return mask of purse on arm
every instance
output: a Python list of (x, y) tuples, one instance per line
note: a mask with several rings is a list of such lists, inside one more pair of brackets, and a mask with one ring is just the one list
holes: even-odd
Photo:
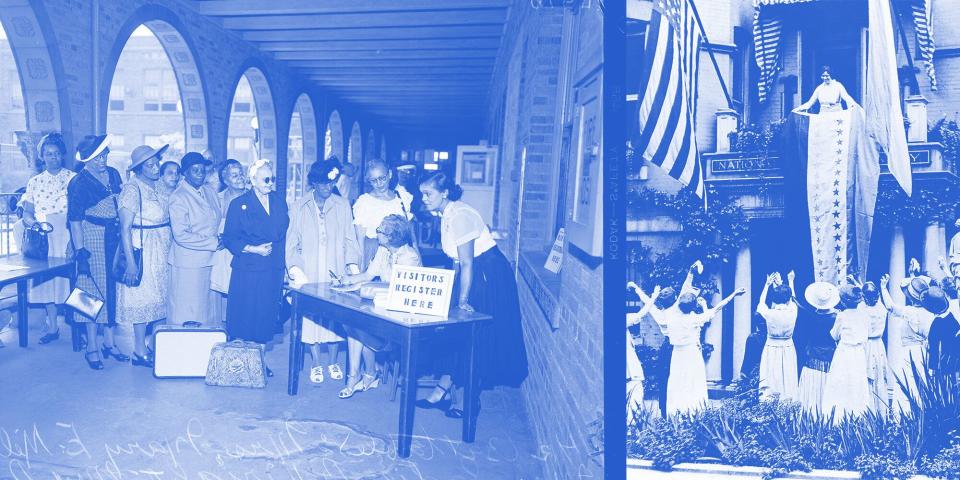
[[(139, 230), (141, 243), (140, 244), (141, 248), (135, 248), (131, 246), (134, 260), (138, 268), (138, 274), (133, 284), (128, 286), (135, 287), (139, 286), (142, 280), (143, 272), (143, 264), (142, 251), (144, 238), (143, 233), (142, 195), (139, 184), (137, 186), (139, 201), (139, 220), (141, 223)], [(114, 278), (122, 281), (126, 271), (126, 257), (123, 253), (123, 244), (122, 239), (114, 256), (113, 263), (113, 272)]]

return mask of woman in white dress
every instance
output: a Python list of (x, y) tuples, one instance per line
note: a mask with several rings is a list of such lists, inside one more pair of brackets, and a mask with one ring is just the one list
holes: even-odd
[[(644, 371), (640, 360), (637, 354), (633, 338), (629, 331), (630, 327), (638, 324), (644, 316), (648, 314), (653, 307), (653, 302), (646, 302), (637, 313), (627, 313), (626, 347), (627, 369), (627, 379), (626, 393), (627, 405), (626, 410), (628, 427), (632, 424), (634, 419), (643, 409), (644, 397), (645, 393), (643, 384), (645, 379)], [(657, 298), (661, 290), (660, 286), (655, 286), (650, 298)], [(628, 282), (628, 288), (639, 288), (632, 282)]]
[(830, 332), (831, 336), (838, 342), (824, 386), (823, 401), (823, 411), (825, 415), (833, 415), (833, 421), (838, 424), (845, 419), (860, 417), (867, 411), (869, 400), (869, 388), (867, 376), (867, 368), (866, 345), (869, 327), (868, 320), (857, 307), (862, 301), (861, 288), (854, 286), (844, 286), (841, 290), (841, 304), (843, 308), (837, 315), (836, 321)]
[(815, 103), (819, 103), (821, 113), (843, 110), (841, 101), (847, 102), (847, 108), (859, 107), (858, 103), (848, 94), (844, 86), (838, 81), (832, 78), (830, 66), (822, 66), (821, 78), (822, 82), (814, 91), (809, 100), (796, 108), (793, 112), (803, 112), (808, 110)]
[(889, 395), (887, 378), (888, 362), (883, 337), (887, 321), (887, 309), (879, 302), (880, 291), (874, 283), (868, 281), (862, 288), (864, 302), (857, 307), (861, 314), (866, 318), (868, 323), (868, 338), (866, 346), (867, 358), (867, 370), (869, 389), (869, 401), (868, 406), (870, 410), (884, 416), (889, 409)]
[[(216, 324), (223, 325), (226, 320), (226, 313), (227, 295), (229, 288), (233, 255), (228, 249), (224, 248), (215, 252), (211, 274), (211, 290), (210, 313), (209, 318)], [(234, 159), (228, 159), (219, 167), (218, 174), (221, 183), (217, 198), (222, 214), (220, 233), (223, 233), (227, 211), (233, 200), (247, 191), (247, 182), (241, 163)]]
[[(675, 305), (663, 310), (656, 307), (651, 308), (650, 312), (654, 320), (666, 331), (673, 349), (667, 386), (667, 415), (691, 414), (705, 408), (708, 400), (706, 378), (706, 368), (700, 347), (700, 331), (724, 306), (738, 296), (744, 294), (745, 290), (741, 288), (719, 302), (715, 307), (709, 308), (705, 300), (690, 293), (680, 295)], [(652, 299), (637, 289), (643, 303), (651, 303)], [(703, 313), (695, 313), (698, 306), (702, 308)]]
[[(128, 170), (135, 174), (123, 187), (118, 200), (121, 229), (121, 250), (116, 256), (125, 255), (126, 268), (117, 288), (117, 308), (118, 324), (133, 325), (134, 335), (132, 365), (153, 368), (153, 361), (147, 353), (146, 332), (148, 325), (167, 318), (168, 292), (170, 269), (167, 259), (172, 241), (167, 197), (160, 194), (160, 161), (167, 145), (158, 150), (147, 146), (138, 146), (131, 154), (132, 162)], [(133, 255), (133, 249), (140, 249), (143, 270), (141, 273)], [(135, 282), (140, 276), (140, 283)]]
[[(53, 226), (53, 230), (48, 234), (48, 252), (50, 257), (66, 257), (70, 239), (67, 223), (67, 185), (75, 174), (62, 166), (66, 148), (60, 133), (51, 133), (42, 137), (37, 149), (39, 160), (43, 165), (44, 171), (28, 180), (25, 193), (21, 196), (18, 206), (23, 208), (23, 223), (28, 227), (37, 222), (46, 222)], [(29, 292), (29, 303), (42, 304), (46, 311), (45, 333), (39, 340), (39, 344), (47, 344), (59, 338), (59, 324), (57, 314), (57, 305), (64, 302), (70, 291), (69, 278), (55, 277), (45, 281), (32, 280), (32, 286)]]
[(924, 277), (912, 277), (903, 281), (906, 305), (897, 303), (888, 292), (889, 275), (884, 275), (881, 279), (880, 289), (883, 302), (889, 313), (890, 330), (898, 329), (902, 347), (897, 357), (890, 360), (893, 388), (892, 408), (893, 414), (898, 416), (910, 412), (911, 408), (908, 395), (916, 399), (918, 395), (918, 388), (914, 371), (920, 374), (921, 381), (926, 373), (926, 340), (935, 315), (919, 306), (922, 294), (929, 288), (927, 281)]
[[(762, 399), (777, 395), (781, 401), (797, 400), (798, 379), (797, 356), (792, 336), (798, 315), (797, 304), (793, 301), (792, 288), (781, 283), (777, 285), (775, 273), (767, 276), (765, 285), (760, 297), (757, 312), (766, 321), (767, 335), (760, 361), (759, 386)], [(791, 271), (788, 277), (792, 285), (795, 274)], [(770, 306), (766, 306), (769, 292)]]
[[(312, 163), (307, 176), (307, 182), (312, 192), (296, 202), (290, 209), (290, 222), (286, 237), (286, 268), (292, 284), (297, 285), (308, 283), (328, 283), (332, 281), (331, 273), (341, 279), (346, 273), (346, 265), (359, 262), (360, 251), (356, 238), (349, 202), (338, 195), (332, 194), (336, 182), (340, 175), (339, 163), (335, 158)], [(339, 345), (344, 339), (333, 331), (329, 322), (317, 317), (304, 317), (302, 327), (301, 342), (309, 346), (313, 362), (310, 372), (311, 383), (322, 383), (324, 379), (324, 368), (321, 362), (321, 345), (325, 346), (327, 353), (327, 372), (332, 380), (343, 380), (343, 370), (338, 362)]]
[(400, 215), (409, 220), (413, 220), (413, 215), (411, 209), (413, 198), (408, 192), (392, 188), (393, 174), (384, 162), (375, 160), (368, 163), (365, 175), (365, 181), (372, 187), (370, 191), (359, 196), (353, 206), (353, 214), (357, 237), (361, 244), (362, 260), (361, 269), (365, 270), (379, 247), (376, 230), (387, 215), (395, 214)]

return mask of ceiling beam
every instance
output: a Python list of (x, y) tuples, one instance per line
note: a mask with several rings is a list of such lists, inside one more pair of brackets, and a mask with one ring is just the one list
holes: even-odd
[(414, 58), (406, 59), (399, 58), (395, 59), (352, 59), (348, 54), (348, 58), (317, 61), (299, 61), (291, 60), (289, 66), (293, 68), (302, 68), (306, 69), (317, 68), (376, 68), (382, 71), (392, 71), (397, 67), (413, 67), (417, 68), (430, 67), (486, 67), (492, 72), (494, 62), (489, 59), (472, 58), (466, 59), (445, 59), (441, 58), (427, 59), (418, 59)]
[(397, 75), (415, 75), (427, 77), (432, 76), (461, 75), (468, 75), (489, 77), (492, 73), (494, 67), (486, 65), (464, 66), (460, 65), (418, 66), (397, 66), (386, 70), (379, 68), (366, 66), (354, 67), (331, 67), (325, 62), (292, 62), (288, 65), (310, 75), (323, 76), (332, 75), (337, 76), (374, 75), (378, 76)]
[(419, 39), (385, 40), (322, 41), (298, 41), (294, 40), (262, 42), (257, 45), (260, 50), (268, 52), (318, 51), (332, 51), (377, 50), (387, 51), (394, 50), (431, 50), (498, 49), (500, 42), (500, 37), (475, 37), (473, 38)]
[(430, 10), (468, 10), (486, 8), (505, 8), (511, 3), (507, 0), (407, 0), (400, 2), (389, 2), (381, 0), (356, 0), (335, 2), (311, 0), (273, 0), (266, 2), (259, 0), (220, 0), (218, 1), (192, 1), (192, 7), (199, 13), (210, 16), (259, 15), (293, 15), (316, 14), (393, 12)]
[(469, 81), (474, 80), (488, 83), (489, 79), (487, 75), (475, 73), (465, 72), (434, 74), (430, 73), (406, 72), (400, 73), (392, 71), (344, 72), (331, 71), (327, 72), (310, 74), (307, 78), (316, 82), (350, 80), (354, 80), (361, 82), (382, 80), (384, 81), (399, 82), (416, 81), (420, 80), (427, 81), (435, 80), (444, 81)]
[(481, 50), (391, 50), (371, 51), (367, 50), (346, 52), (342, 51), (282, 51), (273, 53), (274, 58), (281, 61), (291, 60), (296, 61), (329, 60), (406, 60), (410, 61), (432, 59), (454, 60), (465, 59), (488, 59), (491, 65), (497, 56), (497, 49), (485, 49)]
[(414, 27), (402, 26), (375, 28), (348, 28), (319, 30), (311, 29), (269, 29), (243, 32), (242, 36), (244, 40), (255, 42), (288, 41), (350, 41), (424, 39), (457, 38), (486, 37), (503, 35), (503, 25), (451, 25), (437, 26), (431, 25)]
[(507, 10), (503, 8), (448, 12), (435, 11), (387, 13), (355, 13), (316, 15), (286, 15), (222, 17), (223, 27), (232, 30), (260, 30), (313, 29), (373, 28), (404, 26), (469, 25), (501, 25), (505, 22)]

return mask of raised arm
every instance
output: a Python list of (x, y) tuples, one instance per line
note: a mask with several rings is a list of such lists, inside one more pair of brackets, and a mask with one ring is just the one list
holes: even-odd
[(761, 315), (765, 315), (763, 314), (770, 309), (767, 306), (767, 296), (769, 289), (773, 282), (774, 275), (770, 273), (767, 277), (765, 284), (760, 296), (756, 311)]
[(885, 274), (880, 280), (880, 286), (881, 300), (886, 308), (891, 311), (902, 305), (896, 303), (889, 291), (888, 286), (890, 278), (888, 274)]
[(744, 288), (740, 288), (719, 302), (714, 307), (710, 309), (706, 312), (711, 319), (714, 316), (725, 306), (731, 301), (735, 298), (742, 295), (746, 293), (746, 291)]

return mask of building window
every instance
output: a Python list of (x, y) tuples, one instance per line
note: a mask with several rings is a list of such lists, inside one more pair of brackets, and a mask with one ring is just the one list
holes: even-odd
[(144, 144), (153, 148), (157, 148), (161, 147), (164, 143), (162, 137), (157, 135), (144, 135), (143, 140), (143, 144)]
[(123, 111), (125, 107), (125, 105), (124, 100), (110, 100), (109, 105), (109, 109), (112, 111)]
[(248, 102), (234, 102), (234, 108), (235, 112), (242, 113), (249, 113), (251, 110), (251, 104)]
[(158, 111), (169, 112), (175, 112), (179, 111), (178, 104), (180, 100), (178, 86), (174, 72), (169, 69), (144, 69), (144, 87), (143, 91), (144, 101), (144, 111), (154, 112)]
[(110, 139), (110, 145), (116, 147), (125, 146), (125, 136), (117, 134), (111, 134)]

